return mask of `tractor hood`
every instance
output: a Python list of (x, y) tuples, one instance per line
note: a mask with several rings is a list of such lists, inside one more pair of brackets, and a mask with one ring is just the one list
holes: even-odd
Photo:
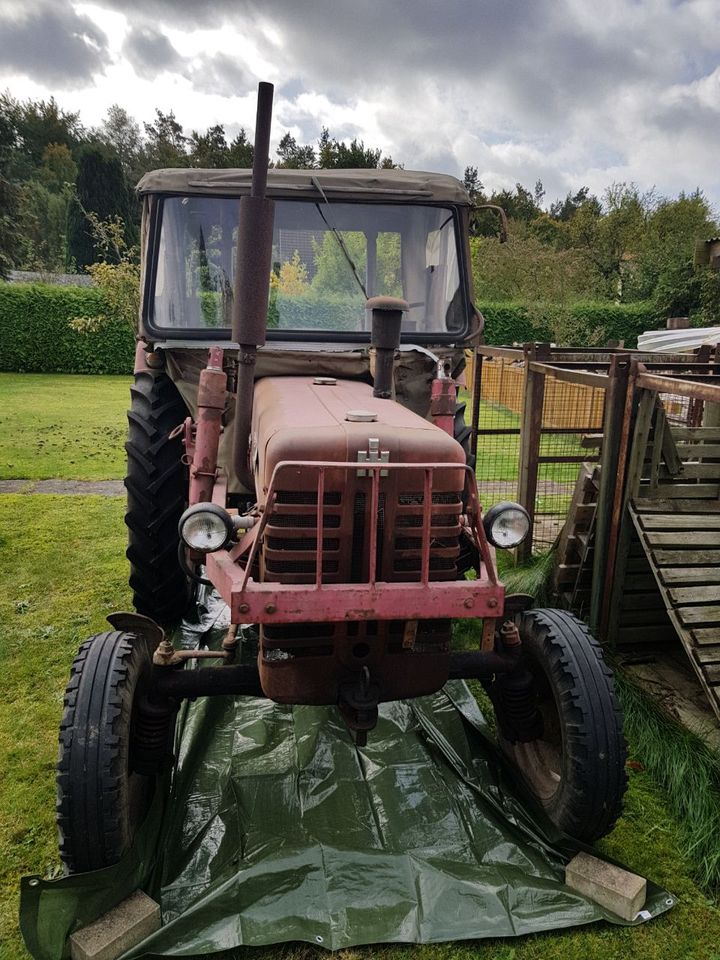
[[(339, 379), (332, 383), (318, 383), (314, 377), (267, 377), (256, 382), (252, 431), (252, 457), (254, 461), (258, 502), (263, 503), (276, 465), (282, 461), (314, 461), (359, 462), (359, 454), (368, 452), (370, 439), (378, 439), (380, 451), (387, 451), (390, 463), (440, 463), (465, 465), (465, 455), (461, 446), (441, 429), (392, 400), (374, 398), (372, 386), (361, 382)], [(459, 471), (452, 486), (459, 491), (463, 486), (463, 475)], [(364, 415), (374, 418), (357, 420)]]

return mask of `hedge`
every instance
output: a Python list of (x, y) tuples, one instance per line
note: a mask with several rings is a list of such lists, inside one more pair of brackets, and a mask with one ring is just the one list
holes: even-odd
[(549, 304), (491, 303), (478, 305), (485, 318), (485, 339), (488, 344), (503, 345), (533, 341), (548, 341), (566, 345), (601, 346), (611, 340), (624, 340), (626, 347), (636, 347), (638, 335), (665, 323), (657, 316), (654, 306), (647, 302), (624, 304), (583, 302), (565, 306)]
[[(133, 336), (128, 326), (118, 321), (105, 324), (97, 333), (79, 333), (70, 328), (69, 321), (76, 317), (101, 315), (106, 307), (98, 289), (36, 284), (0, 284), (0, 371), (17, 372), (124, 374), (132, 371), (134, 348)], [(567, 307), (547, 304), (487, 303), (478, 305), (486, 319), (485, 338), (489, 344), (499, 345), (541, 340), (580, 345), (600, 345), (611, 339), (624, 340), (627, 347), (635, 347), (639, 333), (659, 325), (651, 304), (578, 303)], [(301, 325), (318, 327), (330, 322), (328, 312), (318, 317), (317, 305), (294, 298), (282, 298), (284, 326), (292, 314)], [(354, 316), (346, 304), (339, 303), (327, 308), (342, 328), (347, 328)]]
[(69, 324), (73, 318), (99, 316), (105, 312), (105, 304), (98, 289), (40, 284), (25, 285), (0, 283), (0, 371), (22, 372), (101, 374), (126, 374), (132, 372), (134, 355), (134, 335), (127, 324), (116, 322), (105, 323), (99, 331), (91, 333), (76, 332)]

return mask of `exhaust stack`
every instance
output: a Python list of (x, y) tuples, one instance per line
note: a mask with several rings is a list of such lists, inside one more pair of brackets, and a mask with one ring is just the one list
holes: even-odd
[(372, 315), (371, 336), (371, 344), (375, 350), (374, 396), (378, 398), (391, 399), (393, 390), (393, 374), (394, 356), (400, 345), (402, 313), (409, 310), (409, 304), (403, 299), (386, 296), (377, 296), (366, 300), (366, 308), (370, 310)]
[(266, 197), (266, 193), (273, 92), (273, 84), (261, 82), (258, 87), (258, 93), (251, 194), (240, 199), (238, 238), (234, 287), (232, 322), (233, 339), (240, 345), (234, 427), (234, 468), (242, 484), (252, 491), (254, 482), (249, 456), (254, 388), (254, 376), (257, 348), (266, 343), (267, 315), (271, 266), (274, 211), (274, 201)]

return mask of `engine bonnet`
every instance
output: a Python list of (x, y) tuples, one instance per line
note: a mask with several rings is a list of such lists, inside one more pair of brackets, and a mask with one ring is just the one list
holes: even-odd
[[(389, 463), (442, 463), (466, 465), (463, 448), (442, 430), (394, 401), (374, 398), (372, 386), (361, 382), (338, 379), (334, 384), (318, 384), (313, 377), (267, 377), (256, 382), (252, 431), (252, 455), (256, 465), (256, 487), (259, 504), (264, 502), (274, 468), (281, 460), (357, 462), (359, 451), (367, 451), (370, 438), (377, 439), (381, 450), (389, 452)], [(375, 415), (377, 419), (370, 422), (353, 422), (347, 415), (362, 411)], [(452, 484), (462, 490), (463, 480), (459, 471)]]

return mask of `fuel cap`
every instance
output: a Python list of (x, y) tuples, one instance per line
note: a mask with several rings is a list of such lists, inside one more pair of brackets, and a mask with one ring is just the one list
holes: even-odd
[(349, 410), (346, 414), (345, 421), (356, 422), (373, 422), (377, 421), (378, 417), (377, 413), (365, 410)]

